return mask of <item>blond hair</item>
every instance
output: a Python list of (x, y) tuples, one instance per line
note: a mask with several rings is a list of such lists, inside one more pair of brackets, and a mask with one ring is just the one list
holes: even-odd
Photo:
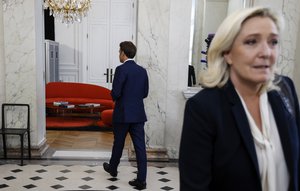
[[(204, 87), (221, 87), (225, 85), (229, 79), (230, 66), (226, 62), (223, 54), (231, 49), (233, 43), (240, 31), (244, 22), (249, 19), (255, 17), (268, 17), (272, 19), (280, 34), (283, 28), (283, 21), (282, 17), (273, 12), (269, 8), (263, 7), (254, 7), (240, 10), (233, 13), (226, 18), (219, 27), (214, 37), (208, 50), (207, 58), (208, 66), (207, 71), (203, 73), (200, 77), (200, 84)], [(275, 71), (274, 70), (270, 80), (263, 85), (262, 89), (274, 89), (273, 79)]]

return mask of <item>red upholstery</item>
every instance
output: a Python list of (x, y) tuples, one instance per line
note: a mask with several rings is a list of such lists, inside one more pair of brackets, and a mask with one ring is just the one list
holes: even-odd
[(114, 104), (110, 94), (110, 90), (106, 88), (100, 86), (89, 84), (80, 83), (68, 82), (51, 82), (47, 84), (46, 85), (46, 104), (50, 104), (54, 102), (55, 101), (67, 101), (71, 104), (97, 103), (99, 103), (102, 105), (112, 108)]
[(99, 121), (96, 123), (100, 126), (110, 126), (108, 127), (112, 126), (112, 119), (113, 109), (109, 109), (102, 111), (101, 116), (101, 121)]
[[(69, 82), (51, 82), (46, 85), (46, 104), (51, 104), (56, 101), (66, 101), (70, 104), (98, 103), (103, 106), (107, 106), (107, 108), (111, 108), (103, 111), (102, 110), (101, 116), (101, 120), (96, 122), (100, 127), (111, 127), (112, 123), (112, 114), (114, 106), (114, 103), (110, 94), (111, 91), (108, 89), (100, 86), (89, 84)], [(47, 118), (47, 127), (57, 127), (62, 126), (66, 127), (68, 126), (72, 127), (81, 126), (88, 126), (92, 124), (91, 120), (79, 120), (73, 118), (73, 120), (67, 119), (67, 117), (64, 121), (61, 117), (58, 121), (57, 118)]]
[(86, 118), (80, 118), (62, 117), (47, 117), (46, 120), (47, 128), (67, 128), (82, 127), (95, 125), (95, 120)]

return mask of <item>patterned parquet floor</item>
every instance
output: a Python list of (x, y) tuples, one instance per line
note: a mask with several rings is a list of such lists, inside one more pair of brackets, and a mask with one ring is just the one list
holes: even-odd
[[(97, 131), (73, 131), (75, 130), (70, 131), (66, 130), (67, 131), (59, 130), (47, 130), (46, 134), (47, 142), (50, 147), (50, 148), (57, 149), (76, 149), (99, 150), (111, 150), (113, 142), (113, 132), (107, 131), (103, 132)], [(131, 140), (129, 134), (128, 134), (125, 145), (124, 149), (125, 149), (129, 148)]]

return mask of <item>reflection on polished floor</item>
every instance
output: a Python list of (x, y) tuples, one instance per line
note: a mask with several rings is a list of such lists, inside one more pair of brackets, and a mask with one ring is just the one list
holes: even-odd
[[(103, 170), (102, 166), (103, 162), (107, 162), (110, 155), (113, 135), (112, 132), (99, 132), (93, 131), (89, 132), (83, 131), (71, 131), (67, 132), (61, 131), (47, 131), (47, 135), (48, 143), (52, 152), (48, 152), (42, 159), (33, 159), (28, 161), (24, 160), (24, 166), (19, 165), (20, 160), (0, 160), (0, 190), (11, 191), (35, 190), (39, 191), (58, 190), (62, 191), (73, 190), (71, 191), (80, 190), (109, 191), (111, 190), (128, 191), (136, 190), (128, 184), (128, 181), (136, 177), (136, 163), (128, 161), (126, 151), (130, 145), (130, 139), (128, 135), (123, 155), (126, 155), (121, 160), (120, 166), (118, 170), (118, 177), (113, 178)], [(151, 191), (164, 190), (179, 190), (179, 174), (176, 160), (175, 162), (148, 162), (147, 183), (147, 190)]]

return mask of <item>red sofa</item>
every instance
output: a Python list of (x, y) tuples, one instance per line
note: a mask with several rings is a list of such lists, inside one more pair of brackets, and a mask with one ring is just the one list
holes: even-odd
[(98, 103), (107, 107), (112, 108), (114, 104), (110, 94), (110, 90), (106, 88), (99, 86), (91, 84), (78, 83), (70, 82), (51, 82), (46, 84), (46, 104), (50, 104), (56, 101), (66, 101), (70, 103), (68, 104), (75, 104), (94, 103)]
[[(53, 104), (53, 102), (64, 101), (68, 102), (70, 104), (77, 104), (94, 103), (98, 103), (103, 106), (106, 106), (104, 111), (101, 112), (101, 120), (96, 122), (101, 128), (102, 126), (107, 127), (111, 127), (111, 122), (112, 114), (114, 106), (114, 103), (110, 94), (111, 91), (109, 89), (97, 85), (80, 83), (70, 82), (50, 82), (46, 84), (46, 104)], [(47, 122), (49, 121), (51, 120), (47, 120)]]
[(108, 109), (101, 112), (101, 120), (97, 121), (97, 125), (101, 127), (112, 127), (112, 119), (113, 109)]

